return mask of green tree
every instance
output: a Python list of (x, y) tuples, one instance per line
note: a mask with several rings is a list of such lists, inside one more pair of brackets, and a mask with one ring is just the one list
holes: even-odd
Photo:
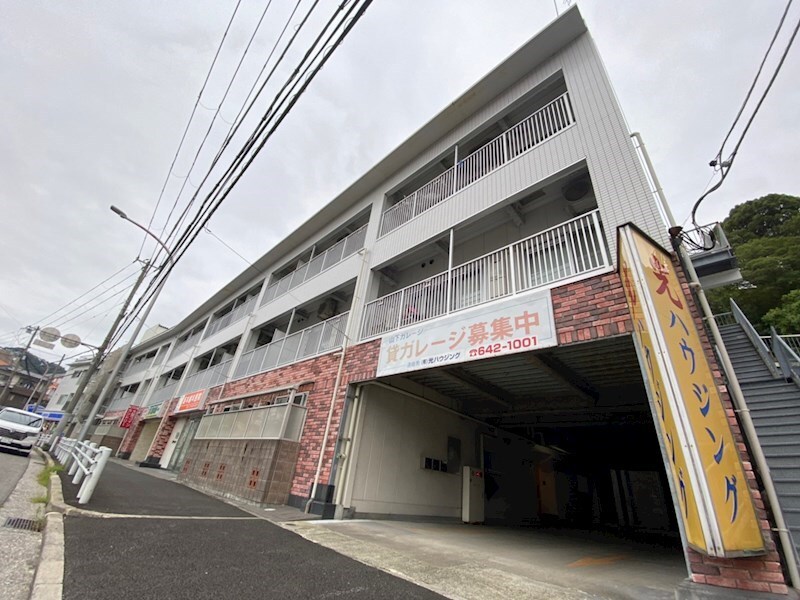
[[(722, 224), (726, 234), (734, 249), (745, 283), (712, 290), (708, 295), (715, 312), (725, 312), (729, 310), (728, 297), (733, 298), (758, 330), (763, 332), (768, 328), (767, 313), (774, 309), (781, 309), (784, 302), (791, 302), (790, 292), (800, 289), (800, 197), (777, 194), (772, 194), (735, 206)], [(794, 333), (776, 325), (780, 333)], [(792, 321), (784, 319), (779, 322), (786, 326)]]
[(762, 320), (766, 325), (774, 327), (780, 334), (800, 333), (800, 289), (795, 289), (787, 294), (782, 298), (779, 306), (768, 311), (765, 315)]

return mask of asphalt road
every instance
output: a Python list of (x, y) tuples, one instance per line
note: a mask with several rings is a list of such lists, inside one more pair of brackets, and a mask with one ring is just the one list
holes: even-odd
[(0, 506), (4, 503), (17, 484), (28, 465), (29, 458), (21, 455), (13, 454), (3, 449), (0, 453)]
[[(343, 599), (347, 600), (440, 599), (440, 595), (311, 542), (285, 529), (173, 482), (153, 477), (129, 468), (109, 463), (90, 502), (82, 508), (121, 515), (143, 515), (102, 518), (69, 515), (65, 517), (65, 558), (63, 600), (214, 599)], [(74, 503), (75, 486), (64, 484), (66, 502)]]

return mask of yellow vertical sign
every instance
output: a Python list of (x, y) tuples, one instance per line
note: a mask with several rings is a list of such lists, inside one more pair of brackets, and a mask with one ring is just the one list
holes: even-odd
[(716, 556), (737, 556), (764, 553), (765, 546), (746, 477), (718, 390), (685, 296), (672, 266), (670, 255), (633, 227), (628, 225), (619, 229), (620, 270), (634, 325), (636, 339), (643, 357), (645, 377), (665, 452), (688, 543), (697, 549)]

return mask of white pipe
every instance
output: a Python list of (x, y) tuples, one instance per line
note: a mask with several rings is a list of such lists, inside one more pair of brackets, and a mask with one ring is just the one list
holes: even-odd
[(328, 413), (326, 425), (322, 440), (321, 448), (314, 478), (310, 497), (305, 506), (305, 512), (309, 514), (311, 505), (316, 495), (320, 477), (329, 434), (339, 388), (346, 354), (347, 346), (343, 344), (341, 352), (339, 364), (335, 380)]

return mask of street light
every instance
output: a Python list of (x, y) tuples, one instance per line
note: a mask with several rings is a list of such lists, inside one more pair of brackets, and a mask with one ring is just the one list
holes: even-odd
[[(166, 275), (159, 283), (133, 331), (129, 340), (122, 350), (121, 355), (109, 376), (93, 407), (86, 419), (77, 437), (80, 442), (84, 440), (100, 408), (115, 385), (116, 380), (129, 353), (160, 293), (166, 280)], [(174, 267), (174, 259), (167, 245), (148, 229), (142, 225), (128, 217), (126, 213), (117, 207), (112, 205), (110, 209), (121, 218), (129, 222), (142, 230), (151, 237), (165, 250), (167, 258)]]

